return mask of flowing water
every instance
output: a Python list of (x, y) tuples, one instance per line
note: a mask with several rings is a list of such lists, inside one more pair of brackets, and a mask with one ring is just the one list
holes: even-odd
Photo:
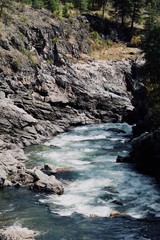
[[(160, 191), (153, 179), (136, 172), (131, 164), (121, 163), (116, 163), (117, 155), (127, 155), (131, 147), (129, 141), (131, 134), (131, 126), (125, 124), (103, 124), (78, 127), (60, 135), (40, 146), (35, 146), (28, 148), (27, 153), (30, 159), (29, 166), (42, 165), (44, 162), (49, 163), (56, 167), (63, 167), (68, 171), (58, 172), (55, 176), (64, 183), (65, 190), (64, 194), (60, 196), (54, 195), (37, 194), (24, 188), (15, 189), (9, 188), (0, 192), (0, 225), (20, 224), (36, 230), (40, 233), (37, 239), (42, 240), (117, 240), (121, 239), (132, 240), (138, 239), (143, 240), (147, 239), (156, 240), (160, 239)], [(112, 218), (110, 216), (115, 211), (119, 212), (121, 216)]]

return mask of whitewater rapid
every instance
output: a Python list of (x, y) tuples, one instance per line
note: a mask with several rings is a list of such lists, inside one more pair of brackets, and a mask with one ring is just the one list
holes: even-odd
[[(132, 165), (125, 163), (116, 163), (116, 159), (118, 155), (124, 156), (128, 154), (131, 148), (129, 140), (132, 133), (132, 127), (125, 123), (121, 124), (112, 124), (93, 125), (74, 128), (68, 132), (64, 133), (45, 143), (46, 150), (34, 152), (34, 158), (44, 162), (49, 163), (56, 167), (62, 167), (69, 168), (69, 171), (57, 175), (64, 184), (65, 190), (64, 194), (60, 196), (54, 195), (47, 196), (40, 199), (40, 202), (47, 205), (52, 213), (62, 216), (70, 216), (75, 213), (82, 214), (86, 216), (91, 216), (108, 217), (114, 211), (129, 215), (135, 218), (143, 218), (150, 214), (157, 216), (160, 216), (160, 208), (159, 210), (160, 199), (159, 192), (153, 179), (143, 175), (134, 171)], [(29, 155), (32, 159), (32, 150)], [(118, 129), (118, 132), (114, 129)]]

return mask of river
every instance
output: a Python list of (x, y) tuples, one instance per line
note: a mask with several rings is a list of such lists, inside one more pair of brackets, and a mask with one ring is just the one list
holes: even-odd
[[(126, 156), (131, 148), (129, 141), (133, 129), (127, 124), (111, 123), (78, 127), (57, 136), (53, 139), (40, 146), (35, 146), (29, 147), (26, 151), (30, 159), (29, 166), (41, 165), (45, 162), (58, 167), (68, 168), (68, 171), (56, 173), (56, 177), (64, 183), (65, 191), (63, 195), (59, 196), (32, 192), (25, 188), (6, 188), (0, 191), (0, 225), (6, 225), (17, 224), (39, 231), (38, 240), (118, 240), (122, 239), (129, 240), (148, 240), (146, 239), (156, 240), (160, 239), (160, 231), (159, 227), (160, 221), (160, 191), (159, 187), (151, 177), (145, 176), (135, 171), (132, 165), (125, 163), (116, 163), (116, 159), (118, 155)], [(121, 216), (115, 217), (109, 217), (114, 212), (119, 212)]]

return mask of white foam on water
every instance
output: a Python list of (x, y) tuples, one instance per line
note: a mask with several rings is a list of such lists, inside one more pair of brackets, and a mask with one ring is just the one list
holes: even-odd
[(115, 142), (120, 140), (121, 138), (116, 137), (118, 138), (115, 137), (110, 139), (112, 140), (110, 141), (115, 141)]
[(76, 165), (86, 165), (90, 164), (90, 161), (86, 161), (74, 160), (69, 160), (70, 163)]
[(91, 148), (86, 148), (82, 151), (84, 151), (84, 153), (92, 153), (96, 151), (97, 150), (95, 150)]
[[(56, 213), (61, 216), (69, 216), (75, 213), (84, 214), (82, 215), (88, 216), (92, 216), (107, 217), (111, 214), (112, 210), (110, 207), (104, 206), (95, 206), (91, 204), (87, 203), (89, 199), (85, 200), (84, 197), (75, 196), (71, 195), (66, 196), (68, 197), (63, 197), (63, 200), (57, 200), (56, 202), (55, 198), (52, 203), (53, 205), (51, 206), (50, 204), (51, 211), (54, 213)], [(61, 205), (62, 204), (64, 205)]]
[[(80, 127), (76, 128), (70, 132), (59, 135), (52, 140), (46, 143), (46, 145), (53, 145), (61, 147), (61, 149), (53, 149), (53, 151), (42, 153), (49, 159), (50, 163), (55, 164), (58, 166), (71, 167), (77, 171), (80, 170), (80, 171), (85, 170), (79, 179), (67, 183), (64, 194), (60, 196), (51, 196), (44, 200), (40, 200), (48, 203), (52, 212), (61, 215), (70, 215), (75, 212), (83, 214), (88, 216), (93, 215), (101, 216), (105, 217), (110, 215), (112, 209), (118, 210), (137, 218), (142, 218), (148, 213), (153, 213), (158, 216), (160, 216), (160, 212), (159, 208), (160, 202), (160, 196), (153, 179), (150, 178), (136, 172), (132, 168), (129, 164), (120, 163), (116, 163), (116, 157), (120, 151), (115, 149), (115, 153), (109, 150), (114, 148), (115, 142), (122, 144), (123, 148), (122, 152), (123, 154), (128, 152), (127, 148), (124, 149), (128, 136), (123, 135), (123, 137), (117, 136), (115, 134), (106, 130), (111, 127), (115, 127), (126, 131), (127, 135), (131, 133), (131, 127), (126, 124), (103, 124), (101, 125), (96, 125)], [(111, 202), (114, 200), (119, 200), (122, 202), (122, 206), (115, 205)], [(101, 156), (101, 150), (102, 149), (103, 153)], [(104, 197), (100, 198), (102, 194)]]
[(115, 163), (116, 162), (116, 158), (118, 157), (115, 156), (100, 156), (95, 158), (93, 158), (95, 159), (91, 162), (95, 164), (95, 163), (99, 164), (97, 163), (104, 163), (108, 162)]
[(49, 204), (51, 211), (62, 216), (66, 216), (71, 215), (76, 212), (77, 213), (83, 214), (87, 216), (95, 215), (98, 216), (105, 217), (109, 216), (112, 210), (113, 209), (104, 204), (99, 205), (95, 205), (95, 199), (97, 196), (101, 191), (101, 189), (108, 185), (110, 185), (112, 181), (108, 179), (85, 179), (87, 180), (80, 181), (76, 181), (69, 183), (69, 185), (65, 187), (65, 192), (64, 194), (59, 196), (55, 195), (51, 195), (46, 199), (41, 199), (41, 202)]
[(63, 209), (56, 212), (55, 210), (51, 212), (56, 213), (61, 216), (70, 216), (75, 213), (82, 214), (88, 217), (94, 217), (98, 216), (99, 217), (109, 217), (112, 211), (113, 210), (108, 207), (96, 207), (88, 206), (84, 208), (84, 206), (83, 205), (79, 205), (76, 209), (76, 207), (74, 207), (71, 209)]
[(42, 157), (46, 158), (48, 162), (52, 164), (57, 166), (72, 167), (76, 167), (78, 165), (83, 165), (90, 164), (90, 162), (89, 161), (81, 160), (85, 154), (84, 151), (68, 151), (65, 149), (61, 150), (63, 151), (59, 151), (47, 152), (49, 153), (45, 152), (41, 153)]
[(84, 136), (68, 135), (65, 133), (60, 136), (55, 137), (54, 139), (49, 141), (50, 142), (43, 143), (48, 146), (53, 145), (59, 147), (69, 146), (70, 144), (78, 142), (78, 143), (81, 142), (86, 141), (106, 139), (106, 135), (108, 134), (102, 135)]

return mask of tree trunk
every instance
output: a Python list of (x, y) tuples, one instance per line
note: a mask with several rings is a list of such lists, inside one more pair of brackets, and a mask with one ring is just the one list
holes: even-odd
[(133, 30), (135, 19), (136, 12), (137, 8), (136, 9), (136, 4), (134, 4), (132, 15), (131, 21), (131, 25), (130, 30), (131, 28), (131, 32), (132, 34)]
[(1, 4), (0, 7), (0, 19), (2, 17), (3, 9), (3, 4)]
[(94, 10), (94, 0), (92, 0), (92, 10)]
[(105, 9), (107, 2), (107, 0), (103, 0), (102, 9), (102, 17), (104, 20)]
[(124, 11), (124, 7), (122, 7), (121, 18), (121, 22), (122, 28), (124, 25), (124, 19), (125, 15)]

